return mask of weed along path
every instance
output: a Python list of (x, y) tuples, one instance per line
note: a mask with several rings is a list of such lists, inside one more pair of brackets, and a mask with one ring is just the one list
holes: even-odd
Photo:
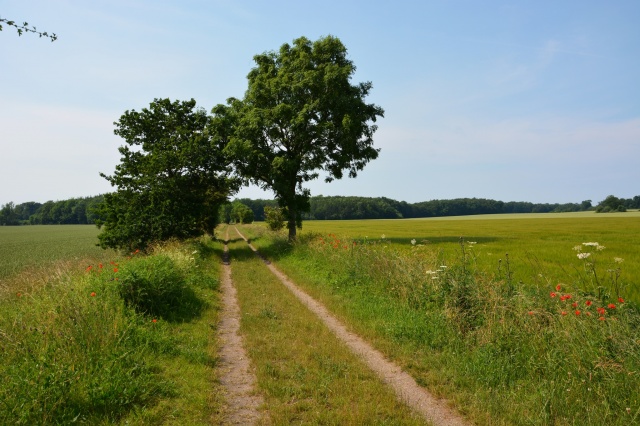
[(448, 407), (445, 402), (434, 397), (427, 391), (418, 385), (415, 380), (398, 366), (385, 358), (383, 354), (374, 348), (360, 337), (348, 331), (346, 327), (321, 304), (299, 288), (271, 263), (263, 257), (253, 245), (235, 228), (236, 232), (263, 261), (270, 270), (287, 289), (304, 305), (318, 317), (335, 336), (339, 339), (373, 371), (385, 383), (392, 388), (398, 398), (431, 424), (438, 426), (463, 426), (470, 425), (462, 416)]
[(218, 337), (221, 343), (219, 362), (220, 380), (226, 392), (227, 407), (224, 414), (227, 424), (248, 425), (256, 424), (264, 418), (258, 408), (263, 404), (263, 399), (256, 391), (255, 387), (256, 379), (253, 373), (239, 332), (240, 324), (240, 313), (235, 288), (232, 281), (228, 249), (228, 230), (227, 230), (224, 247), (222, 280), (221, 281), (222, 299), (223, 305), (220, 322), (218, 326)]

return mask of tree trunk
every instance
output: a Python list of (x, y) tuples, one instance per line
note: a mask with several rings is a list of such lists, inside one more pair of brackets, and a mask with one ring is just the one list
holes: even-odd
[(288, 228), (289, 232), (288, 239), (291, 243), (296, 240), (297, 226), (296, 215), (297, 217), (297, 209), (295, 205), (295, 200), (290, 207), (288, 205)]

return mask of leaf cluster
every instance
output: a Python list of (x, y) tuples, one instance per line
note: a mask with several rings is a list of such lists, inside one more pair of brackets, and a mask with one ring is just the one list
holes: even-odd
[(31, 32), (32, 33), (37, 34), (40, 38), (45, 37), (50, 38), (52, 42), (57, 40), (58, 36), (54, 33), (50, 34), (46, 32), (39, 32), (35, 26), (30, 26), (26, 21), (21, 25), (17, 24), (15, 21), (6, 19), (4, 18), (0, 18), (0, 32), (3, 28), (1, 23), (5, 23), (6, 25), (15, 27), (19, 36), (26, 32), (27, 33)]

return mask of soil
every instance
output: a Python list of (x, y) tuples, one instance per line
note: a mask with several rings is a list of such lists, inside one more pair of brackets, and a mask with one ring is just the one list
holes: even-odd
[[(264, 259), (253, 245), (236, 229), (237, 233), (248, 243), (252, 250), (264, 260), (266, 265), (293, 294), (306, 306), (319, 317), (334, 334), (340, 339), (359, 357), (387, 384), (394, 390), (398, 398), (412, 408), (424, 418), (435, 425), (446, 426), (464, 426), (471, 425), (461, 415), (449, 407), (445, 400), (439, 399), (430, 394), (427, 390), (419, 386), (414, 379), (397, 365), (385, 358), (385, 356), (357, 335), (351, 332), (321, 304), (299, 288), (272, 264)], [(239, 322), (237, 313), (234, 321)], [(238, 402), (229, 402), (233, 405)]]
[[(223, 307), (221, 313), (221, 318), (218, 328), (218, 336), (220, 343), (219, 362), (218, 367), (220, 374), (220, 380), (226, 393), (225, 424), (234, 425), (253, 425), (263, 420), (263, 415), (260, 408), (263, 403), (263, 398), (256, 390), (256, 379), (243, 345), (242, 338), (239, 333), (240, 323), (240, 313), (235, 288), (232, 283), (227, 244), (224, 245), (223, 272), (221, 284)], [(225, 238), (228, 242), (228, 232)]]

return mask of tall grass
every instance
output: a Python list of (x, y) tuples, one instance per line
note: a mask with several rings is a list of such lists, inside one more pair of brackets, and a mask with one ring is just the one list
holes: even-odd
[[(543, 285), (513, 279), (508, 272), (514, 265), (505, 261), (501, 274), (479, 268), (481, 262), (473, 244), (458, 240), (456, 251), (443, 252), (430, 246), (407, 243), (403, 249), (380, 238), (366, 242), (332, 234), (312, 235), (307, 232), (293, 248), (280, 238), (268, 243), (265, 236), (257, 241), (287, 272), (363, 334), (401, 363), (422, 383), (453, 400), (481, 424), (631, 424), (640, 420), (640, 315), (635, 304), (628, 302), (615, 284), (615, 279), (597, 259), (605, 250), (580, 260), (570, 248), (572, 279)], [(585, 259), (596, 259), (595, 264), (584, 263)], [(595, 282), (595, 276), (609, 278)], [(580, 244), (583, 249), (594, 248)]]
[[(129, 259), (115, 259), (109, 263), (96, 263), (44, 279), (44, 275), (26, 286), (30, 291), (7, 294), (0, 302), (0, 424), (111, 424), (121, 422), (128, 424), (168, 423), (179, 424), (207, 424), (222, 402), (211, 396), (215, 391), (213, 368), (215, 358), (210, 341), (210, 323), (215, 322), (217, 297), (211, 292), (217, 287), (218, 268), (210, 268), (211, 249), (199, 242), (191, 246), (175, 245), (158, 247), (152, 256)], [(153, 304), (144, 299), (150, 294), (144, 287), (168, 289), (172, 284), (173, 290), (153, 295)], [(135, 288), (139, 291), (135, 300), (128, 299), (123, 288)], [(162, 265), (159, 270), (149, 274), (155, 265)], [(31, 275), (17, 275), (27, 281)], [(142, 283), (133, 277), (145, 277)]]

